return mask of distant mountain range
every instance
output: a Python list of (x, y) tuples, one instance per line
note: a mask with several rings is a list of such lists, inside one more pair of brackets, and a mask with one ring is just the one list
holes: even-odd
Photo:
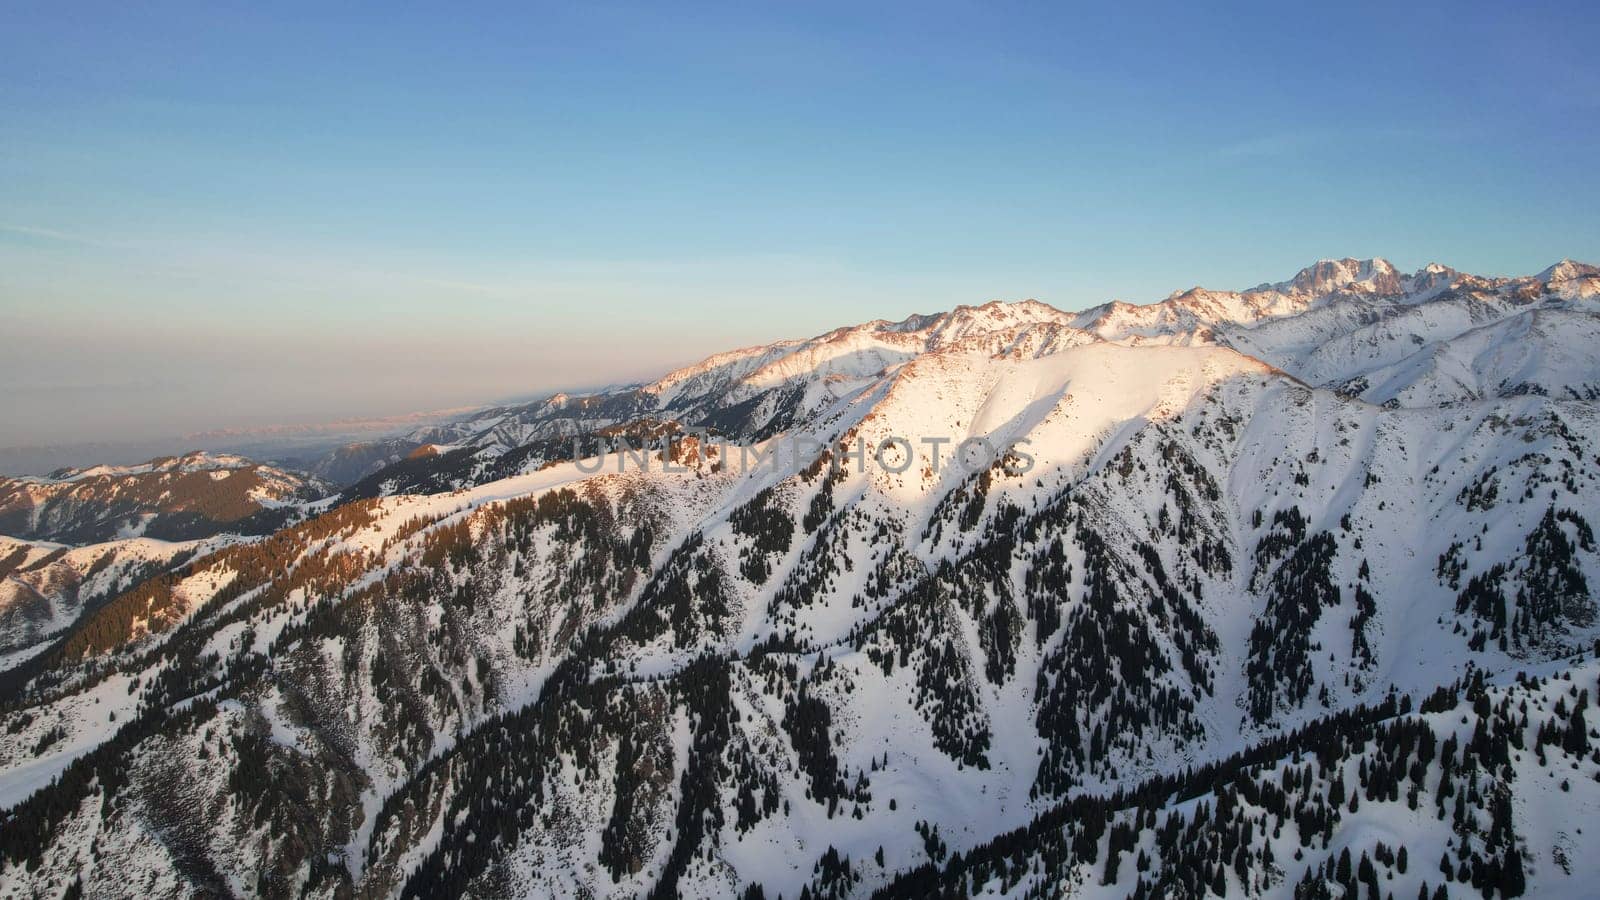
[[(1158, 303), (1064, 312), (1034, 301), (986, 304), (724, 353), (648, 384), (483, 410), (308, 461), (309, 477), (236, 458), (199, 456), (5, 483), (16, 541), (1, 545), (0, 662), (0, 891), (21, 895), (184, 896), (1286, 897), (1588, 896), (1600, 872), (1600, 545), (1600, 269), (1566, 260), (1533, 277), (1484, 279), (1434, 264), (1407, 275), (1385, 261), (1342, 259), (1243, 292), (1183, 290)], [(236, 525), (282, 515), (264, 534)]]
[(136, 466), (103, 466), (60, 470), (47, 477), (0, 478), (0, 534), (78, 544), (145, 536), (171, 540), (205, 538), (221, 532), (270, 533), (285, 522), (284, 508), (326, 495), (329, 486), (313, 478), (240, 457), (195, 452), (179, 457), (158, 458)]

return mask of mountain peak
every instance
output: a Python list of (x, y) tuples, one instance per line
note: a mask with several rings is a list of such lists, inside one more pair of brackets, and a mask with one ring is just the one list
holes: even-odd
[(1539, 280), (1547, 284), (1557, 282), (1600, 275), (1600, 267), (1576, 261), (1570, 258), (1564, 258), (1545, 269), (1537, 276)]
[(1566, 258), (1547, 268), (1536, 277), (1549, 293), (1570, 300), (1587, 300), (1600, 297), (1600, 267)]
[(1057, 308), (1033, 299), (1024, 299), (1015, 301), (992, 300), (979, 306), (960, 305), (938, 318), (930, 336), (931, 343), (942, 344), (976, 334), (1002, 331), (1028, 325), (1051, 322), (1067, 323), (1072, 317)]
[(1035, 299), (1029, 298), (1017, 300), (992, 299), (980, 305), (961, 304), (953, 308), (947, 315), (954, 316), (958, 314), (996, 316), (1020, 316), (1024, 317), (1037, 316), (1049, 317), (1062, 314), (1061, 310)]
[(1285, 286), (1291, 292), (1321, 296), (1337, 292), (1380, 294), (1399, 293), (1400, 279), (1398, 271), (1388, 260), (1381, 258), (1360, 259), (1347, 257), (1339, 259), (1322, 259), (1298, 272)]

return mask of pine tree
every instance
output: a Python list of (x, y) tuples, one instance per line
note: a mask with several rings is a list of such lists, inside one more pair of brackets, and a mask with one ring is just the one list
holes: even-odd
[(1521, 851), (1514, 847), (1507, 852), (1502, 868), (1498, 886), (1502, 896), (1509, 898), (1521, 896), (1526, 891), (1526, 883)]

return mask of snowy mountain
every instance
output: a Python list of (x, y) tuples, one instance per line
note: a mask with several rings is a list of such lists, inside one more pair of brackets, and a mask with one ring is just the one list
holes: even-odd
[(0, 477), (0, 533), (17, 537), (79, 544), (145, 536), (174, 540), (199, 539), (226, 531), (264, 533), (279, 527), (289, 518), (281, 510), (323, 496), (329, 487), (319, 480), (234, 455), (193, 452), (181, 456), (157, 458), (136, 466), (100, 466), (55, 471), (48, 477)]
[(1407, 276), (1383, 260), (1334, 260), (1246, 292), (1191, 290), (1147, 306), (1112, 304), (1072, 315), (1033, 301), (985, 304), (723, 354), (645, 385), (486, 411), (406, 436), (390, 463), (305, 519), (260, 540), (210, 547), (96, 606), (47, 647), (9, 696), (0, 741), (0, 890), (16, 895), (509, 896), (1357, 896), (1587, 896), (1600, 867), (1596, 512), (1600, 508), (1596, 269), (1568, 262), (1527, 278), (1480, 278), (1434, 265)]
[(124, 590), (226, 543), (227, 538), (204, 541), (167, 542), (146, 538), (132, 538), (76, 547), (48, 542), (26, 541), (0, 536), (0, 670), (10, 669), (35, 655), (48, 639), (64, 631), (86, 613)]
[[(384, 446), (391, 464), (405, 463), (412, 452), (427, 445), (439, 449), (451, 471), (433, 477), (428, 486), (473, 482), (509, 473), (510, 460), (491, 462), (515, 450), (523, 456), (515, 465), (530, 467), (571, 456), (574, 437), (592, 437), (607, 430), (637, 428), (641, 422), (666, 422), (710, 428), (727, 435), (763, 440), (797, 425), (925, 353), (961, 349), (1041, 356), (1095, 338), (1070, 327), (1071, 316), (1042, 303), (1025, 301), (959, 308), (947, 314), (914, 316), (899, 322), (876, 321), (835, 330), (805, 341), (787, 341), (722, 353), (648, 383), (585, 396), (558, 394), (532, 403), (483, 410), (456, 421), (419, 429)], [(357, 495), (369, 495), (390, 478), (389, 492), (415, 487), (416, 464), (394, 471), (368, 470), (365, 476), (374, 480)], [(363, 451), (355, 445), (338, 452), (347, 456)]]
[[(1593, 397), (1600, 344), (1588, 339), (1600, 310), (1600, 268), (1565, 260), (1530, 278), (1479, 277), (1433, 263), (1407, 276), (1386, 260), (1321, 260), (1287, 280), (1237, 292), (1192, 288), (1143, 307), (1116, 302), (1071, 315), (1035, 301), (958, 308), (947, 314), (914, 316), (899, 322), (874, 321), (800, 341), (787, 341), (720, 354), (651, 383), (584, 396), (560, 394), (533, 403), (487, 409), (396, 438), (341, 448), (312, 469), (349, 485), (362, 481), (347, 497), (439, 490), (479, 483), (572, 457), (574, 439), (638, 427), (643, 422), (698, 426), (744, 440), (760, 440), (796, 427), (832, 403), (917, 357), (970, 343), (1015, 356), (1047, 355), (1085, 343), (1225, 346), (1271, 364), (1313, 386), (1330, 388), (1380, 404), (1422, 406), (1522, 393)], [(426, 446), (433, 461), (419, 464), (411, 454)]]

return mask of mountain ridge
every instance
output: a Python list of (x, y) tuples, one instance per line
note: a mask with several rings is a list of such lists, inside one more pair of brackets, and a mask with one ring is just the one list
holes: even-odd
[[(455, 422), (419, 429), (389, 445), (390, 464), (423, 444), (475, 449), (477, 470), (504, 472), (487, 460), (540, 443), (544, 448), (528, 454), (534, 466), (561, 457), (558, 443), (647, 418), (669, 418), (746, 438), (766, 437), (814, 413), (838, 391), (881, 375), (917, 355), (944, 350), (964, 340), (999, 353), (1043, 354), (1097, 340), (1125, 343), (1220, 344), (1241, 352), (1315, 386), (1352, 389), (1375, 379), (1379, 365), (1347, 365), (1334, 372), (1307, 365), (1306, 353), (1361, 325), (1418, 318), (1412, 310), (1467, 316), (1480, 325), (1534, 306), (1575, 305), (1582, 314), (1600, 310), (1600, 294), (1585, 294), (1571, 285), (1600, 270), (1568, 261), (1551, 266), (1538, 276), (1482, 279), (1433, 263), (1406, 277), (1384, 259), (1343, 259), (1313, 263), (1288, 280), (1240, 292), (1191, 289), (1142, 307), (1115, 301), (1074, 314), (1035, 300), (996, 301), (892, 321), (880, 319), (830, 330), (810, 339), (786, 340), (720, 353), (646, 383), (589, 395), (560, 394), (528, 404), (484, 410)], [(1350, 319), (1321, 333), (1295, 334), (1292, 327), (1309, 315)], [(1420, 331), (1410, 329), (1386, 339), (1396, 348), (1417, 340)], [(1376, 402), (1408, 396), (1406, 385), (1391, 383)], [(1517, 384), (1550, 390), (1536, 375)], [(1471, 399), (1475, 389), (1463, 383), (1455, 399)], [(1391, 365), (1426, 349), (1415, 343)], [(365, 476), (383, 481), (380, 465), (366, 468)], [(1528, 294), (1532, 284), (1559, 289)], [(1448, 343), (1465, 329), (1437, 336)]]
[(231, 529), (261, 534), (279, 527), (296, 505), (323, 497), (330, 487), (316, 478), (236, 455), (198, 452), (156, 458), (131, 467), (102, 465), (61, 469), (48, 476), (0, 477), (0, 532), (19, 538), (51, 540), (77, 544), (144, 536), (183, 540), (209, 537)]

